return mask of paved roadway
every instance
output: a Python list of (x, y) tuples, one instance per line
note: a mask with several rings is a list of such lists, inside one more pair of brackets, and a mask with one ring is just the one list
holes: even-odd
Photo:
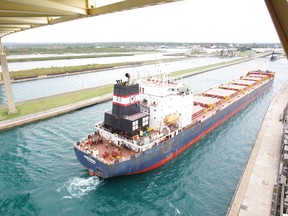
[(227, 213), (228, 216), (247, 216), (251, 215), (256, 216), (266, 216), (271, 215), (271, 211), (273, 194), (274, 185), (277, 181), (278, 170), (283, 129), (283, 125), (280, 118), (287, 103), (288, 87), (288, 81), (281, 89), (271, 102), (264, 119), (256, 141), (251, 153), (250, 157), (237, 188), (230, 206)]

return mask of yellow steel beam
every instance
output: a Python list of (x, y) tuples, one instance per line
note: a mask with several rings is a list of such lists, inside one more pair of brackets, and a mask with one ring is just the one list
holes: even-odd
[(66, 4), (62, 4), (57, 2), (46, 0), (39, 0), (35, 1), (27, 0), (22, 0), (20, 1), (2, 1), (0, 7), (0, 11), (9, 15), (10, 16), (14, 17), (25, 16), (38, 15), (51, 16), (53, 15), (58, 16), (76, 14), (87, 14), (87, 11), (85, 7), (83, 8), (71, 6)]
[(0, 17), (0, 25), (4, 24), (7, 25), (13, 25), (15, 24), (20, 25), (25, 24), (23, 25), (32, 24), (47, 24), (47, 18), (45, 17), (27, 17), (23, 18), (17, 17)]
[(265, 2), (273, 22), (277, 32), (282, 45), (285, 52), (286, 56), (288, 56), (288, 0), (265, 0)]
[(49, 20), (49, 24), (54, 24), (64, 22), (73, 20), (81, 18), (83, 18), (86, 16), (77, 15), (73, 15), (75, 16), (65, 16), (54, 18), (50, 17)]
[(174, 2), (179, 0), (118, 0), (122, 2), (111, 3), (101, 7), (97, 7), (98, 0), (0, 0), (0, 38), (4, 36), (15, 32), (37, 27), (40, 26), (58, 23), (86, 17), (109, 13), (141, 7), (164, 3)]
[(91, 15), (93, 16), (102, 14), (115, 12), (137, 8), (154, 5), (172, 2), (175, 2), (175, 0), (137, 0), (139, 1), (131, 0), (124, 0), (126, 1), (121, 1), (116, 3), (100, 7), (92, 8), (91, 7), (88, 11), (89, 15)]

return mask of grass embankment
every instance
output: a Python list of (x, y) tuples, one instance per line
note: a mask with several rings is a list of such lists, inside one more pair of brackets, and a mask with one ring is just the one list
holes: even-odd
[(4, 107), (0, 108), (0, 120), (6, 120), (34, 113), (51, 109), (62, 106), (71, 104), (91, 98), (107, 94), (112, 92), (113, 87), (112, 85), (109, 85), (105, 86), (96, 88), (88, 89), (81, 91), (73, 92), (65, 94), (53, 96), (45, 98), (34, 100), (33, 100), (23, 103), (16, 104), (16, 108), (18, 112), (18, 113), (10, 115), (8, 115), (8, 109)]
[[(158, 60), (147, 60), (149, 61), (127, 62), (107, 64), (95, 64), (76, 66), (57, 67), (43, 68), (39, 68), (27, 70), (23, 70), (10, 73), (10, 78), (13, 80), (26, 79), (37, 78), (41, 78), (44, 76), (51, 76), (67, 74), (71, 74), (79, 72), (88, 71), (95, 71), (105, 69), (110, 69), (115, 67), (128, 66), (135, 65), (150, 64), (158, 62)], [(226, 64), (226, 62), (206, 66), (194, 68), (186, 70), (178, 71), (172, 74), (172, 75), (176, 76), (195, 71), (206, 69), (206, 67), (215, 67), (219, 65)], [(244, 53), (241, 59), (237, 59), (229, 62), (230, 63), (241, 61), (243, 61), (243, 57), (248, 56), (253, 54), (253, 52), (242, 52)], [(163, 59), (162, 62), (167, 62), (176, 59), (171, 58), (173, 59)], [(71, 58), (69, 57), (74, 58), (74, 56), (65, 56)], [(84, 55), (83, 58), (87, 57), (88, 56)], [(59, 57), (55, 57), (55, 59), (59, 59)], [(124, 54), (119, 54), (122, 55)], [(185, 58), (187, 57), (182, 57)]]
[[(0, 108), (0, 120), (6, 120), (38, 112), (43, 111), (62, 106), (75, 103), (80, 101), (99, 96), (106, 94), (111, 93), (113, 89), (113, 85), (106, 86), (74, 92), (69, 93), (60, 95), (53, 96), (41, 99), (33, 100), (28, 102), (16, 104), (16, 108), (18, 113), (10, 115), (7, 114), (8, 110), (7, 108)], [(178, 76), (183, 75), (194, 72), (198, 72), (204, 70), (214, 69), (215, 67), (219, 67), (224, 66), (228, 64), (235, 63), (243, 61), (243, 59), (239, 59), (231, 61), (213, 64), (205, 66), (172, 72), (170, 76)]]
[[(34, 69), (17, 71), (13, 72), (10, 73), (10, 78), (13, 80), (29, 79), (38, 78), (42, 78), (46, 76), (66, 75), (75, 73), (101, 70), (110, 69), (118, 67), (129, 66), (137, 65), (150, 64), (158, 62), (158, 60), (148, 60), (148, 61), (126, 62), (119, 63), (105, 64), (95, 64), (76, 66), (57, 67), (43, 68), (38, 68)], [(171, 59), (165, 59), (161, 62), (166, 62), (171, 61)], [(175, 59), (172, 58), (172, 60), (175, 60)]]
[[(30, 53), (37, 54), (59, 54), (76, 53), (80, 54), (91, 53), (114, 53), (135, 52), (143, 52), (143, 50), (140, 50), (132, 46), (128, 47), (129, 46), (126, 47), (121, 44), (112, 44), (108, 45), (108, 44), (103, 46), (100, 44), (95, 44), (91, 43), (93, 44), (29, 44), (25, 44), (14, 46), (5, 46), (5, 51), (8, 56), (11, 55), (26, 55)], [(152, 50), (147, 50), (148, 52)], [(146, 51), (145, 49), (144, 52)]]
[(10, 73), (10, 78), (13, 80), (24, 79), (35, 78), (43, 76), (49, 76), (65, 74), (72, 74), (77, 72), (90, 71), (106, 69), (128, 65), (137, 64), (141, 64), (144, 62), (137, 62), (133, 63), (124, 63), (104, 64), (94, 64), (78, 66), (57, 67), (43, 68), (39, 68), (27, 70), (23, 70)]
[(61, 56), (41, 57), (25, 58), (17, 58), (7, 59), (8, 63), (17, 62), (21, 62), (36, 61), (61, 60), (79, 59), (95, 58), (110, 57), (115, 57), (128, 56), (132, 56), (135, 54), (101, 54), (95, 55), (97, 54), (92, 55), (86, 54), (88, 55), (79, 55)]
[(224, 66), (228, 64), (236, 64), (236, 63), (245, 61), (245, 58), (240, 58), (242, 59), (238, 59), (227, 62), (223, 62), (207, 65), (193, 68), (184, 70), (176, 71), (171, 73), (171, 76), (182, 76), (186, 74), (189, 74), (195, 72), (195, 73), (201, 71), (212, 69), (218, 67)]

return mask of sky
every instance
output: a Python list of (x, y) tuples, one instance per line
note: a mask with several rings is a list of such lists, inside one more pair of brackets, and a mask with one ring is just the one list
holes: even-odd
[(217, 42), (236, 43), (279, 43), (279, 39), (266, 6), (264, 0), (185, 0), (177, 2), (136, 9), (108, 14), (76, 20), (49, 26), (41, 27), (5, 36), (2, 40), (4, 42), (24, 42), (28, 43), (41, 42), (143, 42), (193, 42), (197, 43), (202, 42), (213, 43)]

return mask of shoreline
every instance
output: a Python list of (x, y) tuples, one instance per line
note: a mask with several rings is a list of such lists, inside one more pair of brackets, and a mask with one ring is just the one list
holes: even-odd
[[(11, 79), (11, 83), (18, 83), (37, 80), (55, 78), (60, 77), (77, 75), (91, 73), (95, 73), (109, 70), (122, 69), (122, 68), (135, 67), (146, 65), (151, 65), (156, 63), (160, 61), (159, 60), (146, 60), (148, 61), (127, 62), (122, 62), (124, 65), (113, 66), (109, 67), (105, 67), (97, 69), (85, 70), (81, 71), (69, 72), (58, 73), (49, 75), (50, 74), (44, 75), (35, 76), (28, 78), (21, 78), (15, 79), (9, 78)], [(248, 56), (240, 57), (237, 59), (241, 62), (239, 63), (243, 62), (248, 61), (252, 59), (266, 56), (271, 55), (271, 52), (266, 52), (253, 56)], [(186, 57), (176, 58), (162, 59), (161, 62), (165, 63), (168, 62), (173, 62), (187, 60), (195, 58), (199, 58), (203, 56), (184, 56)], [(0, 80), (0, 85), (4, 84), (3, 80)], [(221, 58), (218, 56), (204, 56), (207, 57), (217, 57)], [(81, 65), (82, 67), (87, 66), (85, 65)], [(228, 58), (227, 56), (228, 61), (229, 63), (229, 56)], [(223, 62), (224, 64), (227, 62)], [(14, 72), (9, 72), (12, 73)]]
[[(78, 71), (72, 72), (68, 72), (51, 75), (45, 75), (28, 78), (25, 78), (11, 79), (11, 83), (18, 83), (30, 81), (38, 80), (55, 78), (60, 77), (71, 76), (90, 73), (95, 73), (109, 70), (122, 69), (122, 68), (135, 67), (154, 64), (158, 61), (155, 60), (147, 60), (149, 61), (135, 62), (123, 62), (127, 64), (124, 65), (114, 66), (103, 68), (88, 70)], [(194, 57), (183, 57), (185, 58), (165, 59), (161, 60), (164, 62), (170, 62), (186, 60), (193, 58), (196, 58)], [(4, 83), (1, 79), (0, 81), (0, 85), (3, 85)], [(81, 66), (86, 66), (84, 65), (83, 65)], [(12, 72), (11, 72), (9, 73), (14, 73)]]
[(280, 157), (282, 137), (283, 127), (283, 123), (279, 120), (287, 103), (286, 96), (288, 92), (288, 82), (286, 82), (272, 100), (267, 110), (256, 140), (244, 169), (238, 183), (227, 211), (226, 216), (243, 215), (270, 215), (271, 213), (273, 201), (274, 186), (277, 181), (278, 168)]

